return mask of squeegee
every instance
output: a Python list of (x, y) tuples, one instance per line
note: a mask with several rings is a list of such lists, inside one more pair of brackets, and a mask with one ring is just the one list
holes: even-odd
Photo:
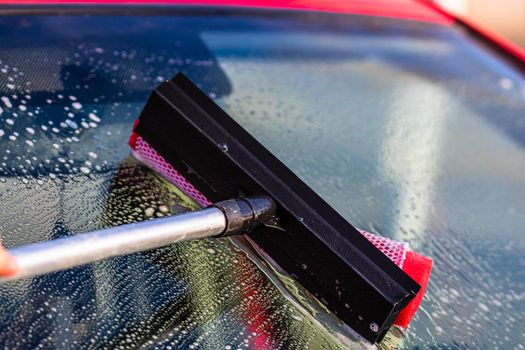
[(123, 225), (98, 231), (13, 248), (9, 250), (20, 267), (16, 275), (1, 280), (14, 280), (65, 269), (107, 258), (155, 248), (187, 240), (208, 237), (218, 238), (242, 233), (276, 265), (300, 284), (332, 313), (370, 342), (379, 342), (394, 323), (406, 328), (421, 301), (431, 268), (431, 260), (408, 250), (406, 245), (356, 229), (188, 79), (182, 73), (155, 88), (135, 125), (130, 141), (133, 155), (140, 161), (159, 173), (199, 203), (203, 209), (170, 217)]

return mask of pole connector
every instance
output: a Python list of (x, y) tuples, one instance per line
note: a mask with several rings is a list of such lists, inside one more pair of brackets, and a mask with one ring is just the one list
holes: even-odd
[(272, 222), (275, 216), (277, 206), (273, 199), (268, 196), (263, 195), (259, 195), (224, 201), (215, 203), (211, 206), (219, 209), (224, 213), (226, 220), (226, 226), (224, 231), (214, 237), (225, 237), (238, 234), (244, 234), (249, 232), (259, 225)]

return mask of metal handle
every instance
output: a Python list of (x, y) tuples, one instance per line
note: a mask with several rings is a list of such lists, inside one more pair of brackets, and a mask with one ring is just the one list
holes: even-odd
[(204, 237), (223, 236), (248, 232), (260, 223), (271, 219), (275, 213), (275, 203), (269, 197), (260, 196), (221, 202), (201, 210), (170, 217), (124, 225), (65, 238), (57, 239), (9, 249), (18, 264), (19, 270), (15, 275), (0, 278), (0, 281), (14, 280), (61, 270), (108, 258), (165, 246), (170, 244)]

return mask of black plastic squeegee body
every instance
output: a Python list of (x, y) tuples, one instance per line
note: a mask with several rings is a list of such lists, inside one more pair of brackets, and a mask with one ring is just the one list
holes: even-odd
[(275, 199), (280, 226), (286, 231), (277, 233), (261, 228), (248, 235), (275, 262), (344, 322), (369, 341), (378, 342), (383, 338), (398, 314), (419, 291), (420, 286), (363, 236), (329, 205), (189, 80), (181, 73), (160, 85), (151, 95), (141, 115), (135, 129), (151, 146), (206, 196), (213, 202), (253, 194), (266, 194)]

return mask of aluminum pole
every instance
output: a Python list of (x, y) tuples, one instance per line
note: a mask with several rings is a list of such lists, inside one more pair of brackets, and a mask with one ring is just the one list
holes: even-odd
[(275, 203), (267, 197), (261, 196), (220, 202), (211, 207), (196, 211), (169, 217), (129, 224), (78, 235), (41, 242), (9, 249), (9, 253), (13, 255), (20, 269), (14, 275), (0, 278), (0, 281), (9, 281), (66, 269), (111, 257), (123, 255), (199, 238), (218, 236), (224, 236), (248, 232), (260, 223), (272, 218), (275, 212)]

